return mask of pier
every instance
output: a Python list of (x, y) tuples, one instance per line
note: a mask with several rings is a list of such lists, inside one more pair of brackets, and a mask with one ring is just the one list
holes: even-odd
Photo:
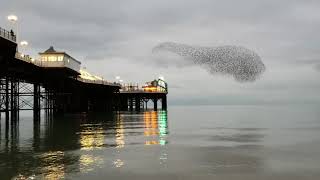
[(158, 101), (162, 101), (162, 109), (167, 109), (167, 83), (162, 79), (155, 80), (139, 88), (138, 85), (126, 85), (106, 80), (100, 77), (96, 76), (81, 68), (81, 62), (77, 60), (65, 52), (61, 52), (57, 51), (52, 47), (43, 52), (39, 53), (40, 59), (33, 58), (25, 54), (18, 52), (17, 48), (16, 35), (6, 30), (0, 28), (0, 116), (4, 115), (6, 120), (15, 120), (19, 119), (19, 112), (23, 110), (29, 110), (33, 111), (35, 121), (41, 118), (41, 109), (48, 115), (85, 112), (101, 112), (119, 110), (134, 110), (138, 111), (147, 108), (147, 102), (150, 100), (154, 102), (154, 109), (158, 109)]
[(134, 110), (139, 111), (143, 109), (147, 109), (148, 107), (148, 103), (150, 100), (153, 104), (153, 109), (156, 110), (158, 109), (158, 104), (159, 100), (161, 102), (162, 110), (166, 110), (167, 108), (167, 85), (163, 80), (159, 78), (146, 84), (146, 85), (141, 88), (140, 89), (138, 85), (133, 85), (131, 84), (122, 86), (118, 95), (121, 103), (121, 110), (127, 111), (128, 110), (132, 111)]

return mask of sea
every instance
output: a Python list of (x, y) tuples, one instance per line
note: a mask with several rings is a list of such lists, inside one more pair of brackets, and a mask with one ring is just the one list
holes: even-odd
[(200, 180), (219, 179), (237, 180), (276, 179), (283, 180), (320, 179), (320, 108), (316, 105), (255, 105), (237, 106), (228, 105), (224, 106), (169, 106), (167, 110), (131, 112), (93, 113), (68, 114), (53, 117), (42, 116), (40, 121), (34, 121), (32, 115), (22, 114), (17, 122), (6, 122), (2, 114), (0, 128), (0, 179), (78, 179), (82, 180), (109, 179), (146, 179), (150, 180), (177, 179), (185, 180), (192, 179)]

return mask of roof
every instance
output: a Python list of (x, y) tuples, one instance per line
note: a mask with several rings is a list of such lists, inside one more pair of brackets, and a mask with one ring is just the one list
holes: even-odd
[(45, 53), (49, 53), (56, 52), (54, 48), (52, 47), (54, 46), (50, 46), (50, 48), (45, 51)]
[(67, 54), (64, 52), (57, 52), (54, 48), (53, 46), (49, 46), (51, 47), (45, 51), (41, 53), (38, 54)]
[(40, 55), (51, 54), (63, 54), (70, 57), (71, 58), (75, 61), (81, 64), (81, 62), (75, 59), (71, 56), (69, 55), (65, 52), (57, 52), (52, 45), (51, 47), (50, 45), (49, 49), (48, 49), (45, 51), (41, 53), (39, 53)]

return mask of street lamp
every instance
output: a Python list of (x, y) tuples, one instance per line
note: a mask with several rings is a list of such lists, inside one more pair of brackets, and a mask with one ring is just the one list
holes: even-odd
[(15, 15), (10, 15), (7, 17), (9, 21), (13, 22), (17, 22), (18, 21), (18, 17)]
[[(18, 17), (16, 15), (10, 14), (12, 15), (7, 16), (8, 22), (9, 20), (12, 24), (12, 28), (10, 29), (14, 29), (16, 31), (15, 34), (16, 38), (16, 42), (20, 42), (18, 40), (18, 22), (17, 24), (18, 20)], [(19, 44), (18, 45), (19, 47)]]
[(21, 41), (20, 44), (22, 46), (27, 46), (28, 44), (28, 42), (26, 41)]
[(24, 53), (25, 55), (26, 51), (26, 47), (28, 46), (28, 42), (24, 40), (25, 41), (21, 41), (20, 44), (21, 49), (21, 53)]
[(123, 80), (120, 80), (120, 76), (116, 76), (115, 79), (116, 77), (116, 82), (118, 83), (122, 83), (121, 82), (119, 82)]

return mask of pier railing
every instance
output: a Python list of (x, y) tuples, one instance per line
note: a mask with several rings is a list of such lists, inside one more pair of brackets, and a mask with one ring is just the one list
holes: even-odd
[(121, 87), (120, 91), (124, 93), (167, 93), (167, 92), (159, 88), (150, 89), (146, 88), (141, 88), (137, 85), (139, 84), (122, 84)]
[(16, 51), (15, 58), (26, 62), (31, 63), (38, 66), (41, 66), (41, 62), (37, 60), (34, 59), (28, 55), (25, 55), (21, 53), (17, 52)]
[(77, 80), (85, 83), (98, 84), (104, 85), (115, 86), (122, 86), (118, 83), (114, 82), (109, 82), (105, 80), (92, 80), (80, 78), (78, 76)]
[(13, 33), (6, 30), (0, 27), (0, 36), (6, 39), (11, 41), (16, 42), (16, 35), (13, 34)]
[(125, 93), (158, 93), (167, 94), (167, 92), (163, 91), (150, 91), (143, 89), (132, 90), (120, 89), (120, 92)]

